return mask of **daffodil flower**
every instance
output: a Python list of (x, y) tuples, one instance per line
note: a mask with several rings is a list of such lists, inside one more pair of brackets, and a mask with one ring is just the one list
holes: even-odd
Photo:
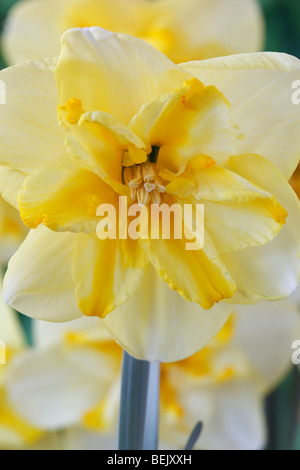
[(14, 357), (26, 349), (26, 344), (22, 329), (19, 323), (15, 312), (0, 298), (0, 355), (1, 359), (0, 364), (0, 449), (20, 449), (34, 444), (43, 436), (44, 432), (33, 426), (20, 417), (17, 411), (8, 399), (6, 387), (11, 363)]
[[(160, 425), (161, 449), (178, 449), (184, 446), (188, 434), (198, 419), (204, 423), (203, 431), (196, 448), (205, 449), (246, 450), (262, 449), (266, 442), (266, 433), (264, 403), (265, 396), (273, 390), (291, 368), (291, 344), (299, 328), (299, 315), (294, 302), (288, 299), (274, 304), (262, 302), (255, 306), (236, 307), (231, 317), (217, 337), (198, 353), (183, 361), (170, 364), (162, 364), (161, 375), (161, 414)], [(35, 348), (14, 360), (7, 389), (11, 400), (25, 419), (47, 432), (62, 429), (67, 430), (68, 446), (78, 449), (93, 448), (114, 449), (116, 443), (122, 350), (107, 333), (103, 326), (95, 321), (93, 325), (86, 319), (81, 319), (61, 325), (38, 321), (34, 323)]]
[[(297, 287), (299, 264), (299, 202), (288, 181), (299, 161), (300, 135), (298, 131), (300, 108), (292, 104), (289, 86), (300, 72), (300, 60), (287, 55), (268, 53), (241, 55), (177, 65), (143, 41), (97, 28), (71, 30), (62, 37), (62, 51), (57, 63), (51, 60), (29, 62), (1, 71), (1, 78), (7, 85), (7, 105), (1, 109), (1, 189), (6, 199), (19, 208), (22, 220), (32, 231), (10, 262), (4, 285), (5, 300), (17, 310), (33, 317), (56, 322), (70, 321), (83, 315), (98, 316), (123, 348), (136, 358), (169, 362), (185, 358), (199, 350), (222, 328), (230, 313), (230, 303), (254, 303), (261, 299), (276, 300), (290, 295)], [(103, 202), (115, 207), (117, 214), (120, 197), (127, 196), (129, 205), (137, 201), (151, 207), (151, 200), (143, 199), (150, 172), (154, 187), (148, 191), (166, 205), (205, 204), (205, 241), (202, 250), (186, 251), (184, 239), (97, 239), (97, 209)]]
[(11, 10), (3, 35), (2, 45), (8, 64), (19, 63), (29, 59), (57, 56), (59, 52), (59, 40), (62, 33), (70, 28), (81, 27), (99, 26), (112, 31), (132, 35), (147, 41), (176, 62), (207, 58), (243, 52), (252, 52), (259, 51), (263, 48), (264, 24), (262, 15), (258, 2), (254, 0), (127, 0), (24, 0), (17, 3)]

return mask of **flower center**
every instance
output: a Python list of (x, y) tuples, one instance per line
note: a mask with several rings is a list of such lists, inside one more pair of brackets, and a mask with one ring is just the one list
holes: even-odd
[(161, 204), (161, 194), (165, 192), (166, 189), (158, 175), (158, 172), (155, 163), (148, 160), (144, 163), (125, 168), (124, 171), (124, 182), (130, 187), (132, 201), (138, 201), (139, 204), (146, 205), (149, 203), (156, 204)]

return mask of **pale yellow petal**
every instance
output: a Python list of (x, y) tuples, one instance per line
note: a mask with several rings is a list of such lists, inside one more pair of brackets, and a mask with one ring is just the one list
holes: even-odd
[(168, 0), (152, 2), (140, 0), (65, 0), (30, 0), (23, 0), (12, 8), (5, 28), (4, 47), (6, 57), (9, 63), (17, 63), (30, 59), (56, 56), (59, 52), (59, 37), (65, 31), (72, 28), (98, 26), (117, 33), (121, 32), (145, 40), (176, 62), (202, 59), (235, 53), (261, 50), (263, 39), (263, 22), (260, 9), (255, 0), (213, 0)]
[(205, 202), (205, 226), (219, 253), (225, 253), (238, 251), (248, 247), (264, 245), (275, 238), (284, 225), (287, 214), (284, 208), (275, 201), (271, 200), (262, 200), (258, 199), (252, 202), (236, 203)]
[(27, 175), (21, 171), (17, 170), (6, 165), (0, 165), (0, 191), (4, 199), (10, 204), (18, 210), (18, 193)]
[[(182, 175), (182, 177), (173, 179), (171, 183), (176, 183), (177, 180), (181, 180), (181, 190), (185, 190), (186, 196), (193, 195), (197, 200), (201, 200), (218, 202), (241, 203), (253, 201), (257, 199), (270, 199), (271, 195), (265, 190), (226, 168), (211, 164), (209, 167), (209, 160), (206, 168), (188, 168)], [(176, 194), (176, 188), (170, 184), (166, 188), (168, 193), (172, 194)], [(182, 188), (184, 182), (187, 188)]]
[(42, 436), (43, 438), (43, 432), (31, 425), (20, 417), (10, 402), (5, 390), (0, 390), (0, 444), (1, 450), (22, 450), (37, 443)]
[(19, 172), (15, 175), (18, 182), (22, 179), (20, 173), (27, 174), (37, 168), (42, 164), (57, 158), (64, 153), (64, 132), (59, 126), (57, 120), (57, 107), (58, 101), (56, 84), (53, 72), (54, 63), (50, 61), (40, 61), (28, 62), (22, 65), (11, 67), (0, 72), (0, 79), (6, 83), (6, 105), (0, 106), (0, 136), (1, 140), (0, 163)]
[(182, 86), (165, 94), (155, 97), (149, 102), (143, 105), (137, 114), (135, 114), (129, 124), (130, 129), (141, 138), (148, 148), (156, 142), (152, 139), (153, 127), (158, 131), (160, 127), (160, 122), (164, 123), (167, 118), (174, 109), (174, 106), (177, 110), (179, 103), (183, 104), (186, 99), (186, 95), (197, 92), (203, 92), (204, 86), (197, 80), (194, 79), (185, 81)]
[(141, 108), (140, 112), (134, 117), (130, 124), (131, 128), (140, 135), (147, 146), (155, 146), (160, 148), (158, 158), (158, 169), (167, 170), (177, 173), (184, 170), (189, 160), (202, 154), (210, 156), (219, 163), (224, 162), (230, 156), (236, 153), (237, 141), (239, 134), (230, 114), (230, 106), (222, 94), (214, 87), (204, 87), (196, 78), (185, 81), (182, 87), (166, 95), (160, 96)]
[(299, 79), (300, 62), (297, 58), (283, 54), (271, 53), (262, 53), (258, 54), (245, 54), (180, 65), (186, 70), (192, 73), (206, 85), (215, 85), (226, 97), (231, 104), (233, 118), (246, 138), (239, 144), (239, 153), (257, 153), (267, 158), (280, 169), (283, 174), (289, 179), (293, 173), (299, 161), (300, 137), (298, 130), (300, 123), (300, 106), (295, 105), (292, 100), (293, 92), (292, 85), (294, 81)]
[[(232, 301), (236, 303), (253, 303), (261, 299), (276, 300), (289, 296), (296, 288), (299, 281), (299, 260), (298, 256), (300, 249), (299, 233), (300, 229), (300, 206), (297, 197), (278, 169), (267, 160), (257, 155), (245, 155), (240, 157), (234, 157), (230, 160), (229, 169), (248, 179), (255, 184), (260, 185), (275, 196), (278, 201), (287, 211), (288, 215), (286, 224), (279, 233), (274, 240), (263, 246), (248, 248), (236, 253), (222, 255), (225, 264), (237, 284), (238, 289)], [(259, 167), (260, 171), (255, 170)]]
[(119, 120), (113, 116), (103, 112), (99, 111), (95, 111), (91, 113), (86, 113), (82, 115), (77, 125), (84, 127), (85, 124), (90, 123), (98, 124), (101, 128), (102, 127), (109, 132), (108, 133), (119, 145), (124, 146), (131, 144), (140, 149), (144, 148), (145, 146), (144, 142), (133, 132)]
[(136, 358), (154, 361), (171, 362), (183, 359), (203, 348), (209, 340), (215, 336), (225, 323), (229, 315), (230, 311), (225, 304), (220, 303), (208, 311), (203, 310), (198, 304), (186, 302), (180, 295), (169, 288), (167, 284), (161, 281), (153, 268), (149, 267), (145, 274), (145, 280), (137, 291), (123, 304), (108, 315), (103, 321), (105, 325), (116, 340), (121, 346)]
[(134, 115), (139, 111), (140, 107), (157, 95), (166, 93), (170, 89), (181, 85), (189, 75), (164, 56), (147, 44), (132, 37), (111, 33), (100, 28), (73, 29), (62, 36), (62, 49), (55, 75), (58, 83), (60, 105), (63, 105), (74, 97), (81, 100), (83, 107), (87, 112), (96, 111), (102, 111), (113, 115), (127, 124)]
[(122, 165), (123, 151), (122, 146), (117, 143), (112, 137), (110, 133), (96, 123), (91, 123), (85, 122), (81, 126), (73, 125), (68, 127), (65, 141), (67, 154), (75, 161), (77, 166), (85, 170), (93, 172), (115, 189), (115, 191), (122, 195), (128, 194), (128, 188), (122, 184)]
[(0, 248), (0, 263), (2, 266), (6, 266), (10, 258), (16, 251), (27, 235), (28, 231), (21, 219), (18, 211), (8, 203), (4, 199), (0, 197), (0, 241), (1, 239)]
[(64, 157), (43, 166), (31, 174), (26, 178), (20, 191), (18, 200), (22, 219), (29, 228), (35, 228), (42, 223), (49, 228), (56, 231), (95, 232), (97, 223), (99, 219), (96, 215), (98, 206), (102, 204), (109, 204), (118, 205), (118, 197), (114, 190), (100, 179), (95, 173), (79, 168), (68, 157)]
[[(7, 347), (12, 348), (18, 350), (25, 347), (26, 342), (24, 332), (18, 318), (16, 312), (11, 309), (3, 300), (1, 295), (0, 300), (0, 333), (1, 341), (4, 341)], [(2, 279), (0, 285), (2, 292)]]
[(82, 115), (78, 122), (78, 126), (68, 126), (67, 129), (68, 136), (66, 140), (68, 153), (83, 167), (89, 169), (97, 174), (115, 189), (119, 194), (125, 194), (126, 189), (122, 185), (122, 166), (124, 163), (125, 154), (129, 152), (130, 164), (137, 163), (141, 163), (146, 160), (147, 156), (144, 143), (140, 138), (118, 119), (113, 116), (103, 112), (95, 111), (91, 113), (86, 113)]
[[(84, 314), (88, 316), (95, 316), (104, 317), (129, 298), (143, 281), (145, 263), (145, 259), (134, 251), (135, 258), (132, 257), (130, 248), (125, 248), (126, 256), (124, 256), (124, 244), (131, 246), (131, 240), (126, 240), (112, 239), (100, 240), (94, 235), (82, 234), (78, 236), (78, 243), (74, 255), (73, 274), (76, 284), (76, 295), (79, 307)], [(137, 241), (135, 241), (136, 248), (141, 251)], [(128, 255), (131, 260), (131, 265), (128, 261)]]
[[(75, 348), (66, 348), (61, 344), (45, 350), (32, 349), (16, 358), (11, 364), (7, 388), (11, 403), (20, 416), (32, 425), (50, 431), (78, 424), (84, 414), (91, 408), (96, 406), (103, 396), (116, 373), (116, 369), (112, 367), (114, 362), (109, 362), (109, 358), (100, 354), (96, 349), (79, 347)], [(99, 371), (103, 372), (102, 376)]]
[(55, 233), (41, 226), (35, 230), (31, 231), (26, 239), (17, 252), (10, 261), (4, 281), (4, 300), (16, 310), (35, 318), (51, 321), (63, 322), (82, 316), (75, 297), (75, 284), (71, 275), (72, 256), (77, 242), (77, 234), (67, 233)]
[[(199, 303), (205, 309), (209, 309), (217, 302), (223, 299), (232, 297), (235, 291), (235, 284), (222, 261), (209, 236), (209, 232), (204, 234), (204, 244), (203, 248), (195, 250), (189, 250), (187, 246), (187, 240), (182, 232), (181, 239), (175, 237), (175, 232), (171, 226), (169, 239), (164, 239), (160, 233), (160, 239), (156, 239), (152, 236), (147, 239), (141, 239), (140, 242), (161, 279), (188, 301)], [(177, 217), (170, 218), (171, 224), (182, 224), (183, 220), (178, 221)], [(185, 217), (184, 224), (188, 229), (187, 218), (183, 212), (180, 216)], [(195, 237), (200, 235), (195, 231)], [(173, 205), (169, 201), (169, 206)]]

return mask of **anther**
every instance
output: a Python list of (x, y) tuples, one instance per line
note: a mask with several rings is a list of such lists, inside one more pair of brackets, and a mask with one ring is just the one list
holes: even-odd
[(158, 175), (156, 165), (152, 162), (148, 161), (142, 164), (138, 164), (125, 168), (123, 174), (125, 184), (129, 187), (132, 201), (137, 200), (140, 205), (147, 205), (151, 201), (152, 204), (161, 204), (161, 194), (167, 191)]

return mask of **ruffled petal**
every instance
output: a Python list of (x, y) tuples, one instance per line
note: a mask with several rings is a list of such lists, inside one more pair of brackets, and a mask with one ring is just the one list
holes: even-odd
[[(209, 309), (216, 303), (225, 298), (230, 298), (234, 294), (236, 287), (234, 282), (211, 240), (207, 231), (202, 232), (203, 227), (202, 212), (195, 204), (190, 204), (192, 215), (184, 211), (176, 199), (165, 196), (160, 210), (164, 211), (163, 220), (159, 228), (159, 233), (155, 234), (155, 219), (151, 210), (151, 236), (141, 238), (140, 243), (158, 274), (160, 278), (181, 295), (186, 301), (198, 303), (205, 309)], [(193, 240), (194, 245), (190, 246), (188, 240)], [(182, 227), (181, 233), (179, 233), (179, 227)], [(174, 217), (171, 215), (174, 209)], [(196, 220), (197, 226), (193, 226)]]
[[(127, 300), (136, 290), (144, 278), (144, 269), (148, 262), (139, 246), (137, 241), (134, 242), (139, 253), (130, 249), (132, 240), (107, 239), (102, 241), (96, 237), (97, 236), (81, 234), (78, 239), (76, 250), (74, 254), (73, 274), (76, 284), (76, 295), (79, 307), (84, 314), (88, 316), (95, 316), (104, 317), (117, 307)], [(134, 252), (135, 258), (131, 257)]]
[(92, 172), (79, 168), (69, 158), (65, 157), (47, 164), (29, 175), (25, 180), (19, 194), (18, 200), (22, 219), (29, 228), (35, 228), (42, 223), (49, 228), (56, 231), (91, 232), (96, 232), (96, 225), (99, 220), (96, 215), (98, 206), (105, 203), (118, 206), (118, 197), (114, 190)]
[(237, 204), (233, 203), (205, 202), (205, 226), (216, 248), (219, 253), (225, 253), (238, 251), (253, 246), (261, 246), (273, 240), (277, 235), (284, 225), (287, 214), (284, 208), (277, 203), (276, 200), (259, 200), (250, 202)]
[(228, 157), (236, 153), (237, 142), (239, 134), (232, 120), (229, 104), (223, 95), (214, 87), (205, 87), (196, 79), (186, 80), (181, 88), (166, 95), (160, 96), (141, 109), (139, 113), (135, 116), (130, 124), (131, 128), (141, 136), (147, 145), (160, 147), (157, 164), (160, 170), (168, 170), (174, 173), (183, 172), (189, 160), (202, 154), (207, 155), (219, 163), (226, 161)]
[[(115, 189), (119, 194), (125, 194), (126, 190), (122, 183), (122, 163), (124, 159), (124, 151), (128, 154), (128, 150), (132, 148), (140, 150), (143, 154), (143, 160), (136, 162), (139, 163), (146, 160), (147, 156), (144, 150), (145, 144), (130, 129), (119, 120), (113, 116), (103, 112), (96, 111), (89, 113), (83, 113), (80, 117), (68, 115), (66, 112), (62, 112), (62, 108), (72, 107), (72, 103), (68, 102), (68, 106), (60, 107), (60, 119), (67, 133), (66, 140), (66, 149), (71, 158), (76, 161), (78, 166), (94, 172)], [(136, 163), (132, 160), (131, 164)]]
[[(172, 178), (172, 184), (179, 180), (180, 185), (170, 184), (165, 188), (169, 194), (177, 194), (176, 190), (179, 186), (185, 197), (192, 195), (198, 200), (217, 202), (240, 203), (250, 202), (259, 199), (270, 199), (272, 196), (266, 191), (252, 182), (242, 177), (229, 169), (217, 166), (208, 160), (203, 162), (203, 166), (196, 168), (196, 163), (201, 163), (201, 159), (199, 158), (189, 162), (187, 170), (179, 177)], [(204, 160), (204, 156), (201, 158)]]

